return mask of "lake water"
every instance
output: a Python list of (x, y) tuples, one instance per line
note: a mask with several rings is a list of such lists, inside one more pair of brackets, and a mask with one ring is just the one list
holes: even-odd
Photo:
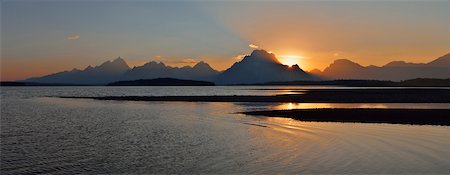
[(240, 103), (218, 103), (101, 101), (85, 99), (63, 99), (51, 97), (63, 95), (74, 96), (135, 95), (266, 95), (292, 93), (291, 89), (304, 89), (304, 87), (247, 87), (233, 86), (229, 87), (1, 87), (1, 174), (54, 173), (197, 173), (347, 173), (363, 174), (376, 173), (401, 174), (447, 174), (450, 170), (450, 126), (425, 126), (411, 125), (316, 122), (303, 122), (290, 119), (248, 116), (235, 113), (249, 110), (340, 107), (408, 108), (449, 108), (449, 104), (370, 104)]

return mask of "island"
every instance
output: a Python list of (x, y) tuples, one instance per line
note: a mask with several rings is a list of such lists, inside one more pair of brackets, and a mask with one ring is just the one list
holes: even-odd
[(157, 78), (155, 79), (142, 79), (130, 81), (119, 81), (107, 84), (107, 86), (214, 86), (215, 84), (211, 82), (204, 81), (188, 80), (179, 79), (171, 78)]

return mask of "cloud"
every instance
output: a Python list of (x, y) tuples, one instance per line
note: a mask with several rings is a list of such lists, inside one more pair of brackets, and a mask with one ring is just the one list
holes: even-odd
[(179, 62), (179, 63), (190, 64), (197, 63), (197, 61), (193, 59), (184, 59), (180, 61)]
[(171, 64), (193, 64), (197, 63), (197, 61), (193, 59), (187, 58), (189, 59), (175, 60), (169, 60), (165, 61), (166, 63)]
[(199, 62), (194, 59), (188, 58), (179, 60), (167, 58), (160, 55), (155, 55), (154, 58), (154, 60), (158, 62), (162, 62), (166, 64), (176, 66), (185, 65), (189, 65), (198, 63)]
[(249, 47), (254, 49), (258, 49), (260, 47), (254, 44), (249, 44)]
[(239, 55), (237, 55), (233, 57), (233, 59), (238, 60), (244, 59), (243, 58), (247, 55), (241, 54)]
[(160, 62), (161, 62), (162, 58), (163, 57), (159, 55), (155, 55), (154, 58), (155, 61)]
[(81, 37), (78, 35), (69, 35), (71, 36), (67, 36), (66, 39), (69, 40), (77, 40)]
[(339, 56), (339, 53), (334, 53), (333, 56), (335, 57)]

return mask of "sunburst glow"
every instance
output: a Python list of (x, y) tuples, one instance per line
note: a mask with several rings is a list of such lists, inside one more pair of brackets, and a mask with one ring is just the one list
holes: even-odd
[(291, 66), (296, 64), (299, 65), (301, 64), (301, 60), (305, 58), (303, 56), (295, 55), (279, 55), (281, 56), (277, 56), (279, 57), (279, 61), (283, 64), (286, 65)]

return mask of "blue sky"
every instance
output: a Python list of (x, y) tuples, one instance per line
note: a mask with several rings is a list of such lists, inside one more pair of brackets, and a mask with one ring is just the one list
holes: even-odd
[[(123, 57), (132, 65), (139, 65), (150, 60), (159, 60), (176, 65), (182, 64), (184, 60), (207, 61), (216, 69), (223, 70), (237, 60), (237, 56), (250, 53), (252, 49), (247, 45), (255, 44), (278, 55), (296, 55), (298, 65), (308, 70), (315, 68), (322, 69), (336, 58), (348, 58), (365, 65), (381, 65), (394, 60), (404, 60), (414, 62), (427, 62), (449, 52), (450, 44), (450, 1), (412, 2), (390, 2), (322, 1), (318, 2), (310, 1), (278, 2), (270, 1), (208, 2), (106, 1), (14, 1), (3, 0), (1, 3), (2, 79), (19, 79), (74, 68), (83, 68), (89, 65), (95, 65), (119, 56)], [(21, 73), (14, 71), (21, 68), (27, 70)]]

